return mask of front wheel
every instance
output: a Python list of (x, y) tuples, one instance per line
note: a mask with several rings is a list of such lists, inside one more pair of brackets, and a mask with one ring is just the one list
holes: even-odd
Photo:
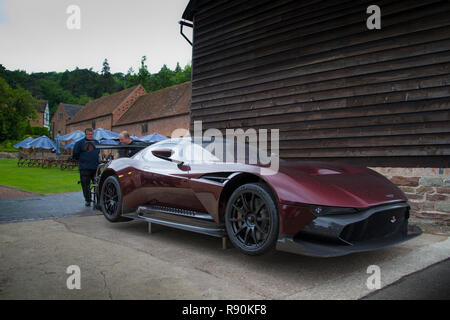
[(226, 228), (229, 238), (233, 245), (246, 254), (251, 255), (257, 255), (262, 254), (273, 248), (278, 238), (279, 220), (277, 206), (275, 201), (269, 189), (265, 185), (254, 183), (242, 185), (235, 190), (228, 201), (225, 214), (225, 222)]
[(127, 221), (130, 220), (121, 216), (122, 208), (122, 194), (119, 182), (116, 176), (107, 177), (102, 186), (100, 198), (100, 207), (105, 217), (108, 221), (113, 222)]

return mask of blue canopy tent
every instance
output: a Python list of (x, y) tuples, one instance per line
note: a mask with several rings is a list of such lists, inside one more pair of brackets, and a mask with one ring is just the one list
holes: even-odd
[(23, 166), (26, 161), (28, 166), (34, 166), (36, 165), (44, 167), (45, 166), (50, 167), (54, 160), (49, 157), (44, 156), (44, 149), (54, 151), (57, 147), (54, 141), (44, 135), (44, 136), (29, 140), (23, 144), (22, 143), (22, 148), (27, 149), (34, 149), (33, 152), (34, 153), (37, 151), (42, 152), (42, 156), (31, 156), (31, 153), (28, 157), (20, 156), (17, 163), (18, 166)]
[(100, 128), (95, 130), (94, 131), (94, 140), (98, 140), (99, 141), (104, 140), (108, 140), (119, 139), (119, 134), (105, 129)]
[(57, 137), (56, 140), (63, 141), (67, 141), (72, 140), (77, 141), (85, 137), (85, 136), (84, 132), (78, 130), (73, 132), (72, 132), (62, 136)]
[[(84, 138), (85, 136), (85, 134), (81, 131), (77, 130), (77, 131), (72, 132), (62, 136), (58, 136), (56, 139), (56, 146), (57, 144), (56, 153), (59, 154), (60, 154), (60, 142), (63, 141), (68, 141), (73, 140), (73, 142), (75, 142)], [(67, 145), (62, 149), (68, 149)], [(74, 146), (70, 147), (73, 148), (73, 147)]]
[[(94, 130), (94, 139), (100, 142), (100, 144), (113, 145), (119, 145), (119, 134), (115, 132), (101, 128), (98, 129)], [(72, 142), (61, 148), (66, 149), (73, 149), (76, 142), (85, 137), (84, 133), (80, 131), (76, 131), (71, 133), (70, 133), (63, 136), (57, 137), (57, 154), (60, 154), (59, 149), (59, 142), (73, 140)], [(142, 138), (132, 135), (130, 135), (131, 139), (136, 141), (153, 142), (169, 139), (156, 133), (150, 135), (146, 136), (147, 141)]]
[[(103, 144), (117, 144), (121, 143), (119, 141), (119, 137), (112, 139), (100, 140), (100, 143)], [(130, 138), (135, 141), (142, 141), (144, 140), (140, 140), (142, 139), (138, 137), (133, 135), (130, 135)], [(103, 141), (109, 141), (108, 143)], [(110, 143), (111, 142), (113, 143)]]
[(104, 139), (106, 140), (102, 140), (101, 139), (100, 144), (109, 145), (118, 145), (119, 143), (119, 141), (118, 140), (108, 139)]
[[(104, 140), (108, 140), (119, 139), (119, 134), (102, 128), (99, 128), (94, 130), (94, 139), (100, 142), (101, 144), (105, 144)], [(76, 131), (74, 132), (73, 132), (57, 138), (57, 154), (60, 154), (59, 147), (59, 142), (62, 141), (67, 141), (72, 140), (76, 142), (84, 138), (85, 138), (85, 133), (81, 131)], [(69, 149), (69, 148), (73, 149), (74, 144), (70, 143), (70, 144), (62, 148), (65, 149)], [(118, 142), (114, 142), (112, 143), (107, 143), (110, 144), (118, 144)]]
[(69, 149), (73, 149), (77, 141), (73, 141), (68, 144), (62, 147), (64, 150)]
[(157, 142), (170, 139), (157, 133), (152, 133), (152, 134), (138, 138), (142, 141), (147, 142)]
[(42, 136), (35, 139), (34, 139), (28, 143), (28, 148), (32, 148), (31, 147), (38, 149), (56, 149), (57, 147), (55, 143), (51, 139), (46, 136)]
[[(110, 131), (103, 129), (97, 129), (99, 130), (96, 134), (96, 129), (94, 132), (94, 139), (99, 141), (101, 145), (102, 144), (118, 145), (120, 142), (119, 143), (119, 138), (120, 134)], [(133, 135), (129, 135), (131, 139), (137, 141), (143, 141), (138, 137)]]
[(142, 141), (144, 140), (140, 140), (142, 139), (138, 137), (133, 135), (130, 135), (130, 138), (135, 141)]
[(22, 148), (29, 148), (28, 144), (33, 140), (35, 140), (31, 137), (29, 137), (20, 142), (14, 145), (13, 147), (17, 149)]

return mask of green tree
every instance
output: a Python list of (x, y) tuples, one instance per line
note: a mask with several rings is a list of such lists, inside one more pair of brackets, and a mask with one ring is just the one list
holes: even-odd
[(175, 69), (174, 73), (175, 73), (172, 78), (171, 81), (173, 84), (173, 85), (178, 84), (180, 84), (191, 80), (191, 66), (190, 64), (186, 65), (184, 69), (181, 69), (181, 68), (177, 62), (177, 66)]
[(126, 75), (125, 76), (125, 87), (127, 88), (135, 86), (141, 84), (147, 91), (151, 91), (151, 75), (146, 64), (145, 63), (148, 57), (144, 56), (141, 59), (141, 65), (139, 69), (137, 74), (136, 75), (132, 67), (130, 67)]
[(144, 55), (141, 60), (141, 66), (139, 70), (137, 75), (139, 83), (140, 84), (148, 91), (150, 90), (151, 86), (151, 75), (146, 64), (145, 63), (147, 59), (146, 55), (145, 57)]
[(125, 87), (128, 88), (132, 87), (138, 84), (139, 84), (139, 80), (132, 67), (130, 67), (124, 79)]
[(50, 116), (52, 117), (59, 103), (64, 103), (84, 105), (91, 100), (140, 84), (149, 92), (161, 89), (170, 86), (191, 80), (191, 67), (188, 63), (183, 69), (178, 62), (174, 71), (170, 70), (165, 64), (159, 72), (154, 74), (150, 73), (146, 64), (147, 56), (142, 56), (140, 63), (140, 67), (137, 74), (131, 67), (126, 74), (120, 73), (111, 74), (111, 69), (108, 60), (104, 58), (102, 71), (99, 73), (93, 71), (92, 68), (86, 69), (82, 69), (76, 68), (72, 71), (58, 72), (33, 73), (29, 74), (21, 70), (10, 71), (0, 64), (0, 75), (12, 89), (22, 88), (31, 92), (31, 95), (37, 99), (48, 100), (50, 108)]
[(103, 61), (103, 66), (101, 74), (104, 76), (104, 75), (111, 74), (110, 71), (110, 67), (107, 59), (105, 57), (104, 63)]
[(53, 116), (56, 110), (59, 103), (76, 104), (78, 103), (77, 98), (73, 96), (71, 92), (62, 88), (56, 81), (43, 79), (40, 82), (41, 91), (43, 95), (48, 101), (50, 108), (50, 118)]
[(110, 71), (110, 67), (107, 59), (105, 59), (103, 63), (103, 67), (101, 73), (101, 80), (102, 96), (106, 93), (110, 94), (111, 93), (115, 92), (115, 88), (117, 87), (114, 79), (113, 76)]
[(182, 69), (178, 61), (177, 63), (174, 71), (175, 73), (176, 74), (182, 72)]
[(85, 95), (82, 95), (75, 100), (77, 100), (75, 104), (79, 105), (83, 105), (83, 106), (87, 104), (90, 101), (94, 99), (90, 97), (84, 94)]
[(36, 111), (34, 108), (37, 102), (30, 92), (20, 87), (14, 89), (9, 86), (5, 79), (0, 78), (0, 142), (8, 139), (13, 140), (18, 140), (24, 135), (28, 125), (29, 125), (29, 119), (36, 117)]
[(153, 91), (158, 90), (174, 85), (173, 80), (174, 75), (175, 77), (175, 72), (171, 70), (164, 64), (163, 66), (158, 73), (152, 76), (152, 83), (151, 90)]
[(96, 98), (100, 97), (104, 91), (105, 83), (103, 75), (101, 75), (91, 70), (85, 69), (76, 69), (72, 71), (66, 71), (61, 74), (60, 80), (56, 79), (51, 79), (45, 78), (45, 80), (52, 80), (63, 89), (71, 93), (75, 97), (79, 97), (83, 95)]

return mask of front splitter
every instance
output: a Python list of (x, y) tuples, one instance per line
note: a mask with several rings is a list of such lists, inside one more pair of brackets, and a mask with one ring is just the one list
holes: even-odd
[(359, 252), (373, 251), (399, 244), (412, 239), (422, 234), (422, 230), (418, 227), (414, 225), (409, 225), (407, 235), (396, 235), (389, 237), (353, 244), (339, 244), (324, 242), (303, 240), (301, 239), (296, 239), (292, 236), (287, 235), (279, 237), (276, 246), (276, 250), (298, 254), (315, 257), (334, 257), (346, 255)]

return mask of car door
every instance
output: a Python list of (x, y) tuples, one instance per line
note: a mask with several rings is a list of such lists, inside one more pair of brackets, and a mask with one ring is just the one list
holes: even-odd
[(201, 210), (203, 212), (209, 213), (217, 222), (219, 221), (218, 212), (218, 203), (223, 187), (223, 183), (218, 182), (213, 179), (203, 178), (221, 170), (223, 169), (221, 161), (210, 152), (202, 147), (200, 144), (192, 143), (192, 140), (191, 143), (183, 145), (179, 150), (179, 154), (175, 154), (177, 161), (183, 161), (183, 167), (189, 170), (189, 179), (190, 189), (195, 197), (195, 202)]
[[(151, 204), (176, 208), (183, 209), (195, 210), (199, 211), (203, 208), (190, 187), (189, 180), (189, 167), (180, 165), (178, 162), (170, 161), (176, 159), (182, 152), (180, 143), (160, 143), (145, 150), (140, 156), (142, 161), (140, 161), (141, 180), (142, 189), (145, 190), (143, 195), (147, 204)], [(171, 159), (164, 158), (156, 156), (157, 152), (164, 150), (172, 150), (173, 152)]]

